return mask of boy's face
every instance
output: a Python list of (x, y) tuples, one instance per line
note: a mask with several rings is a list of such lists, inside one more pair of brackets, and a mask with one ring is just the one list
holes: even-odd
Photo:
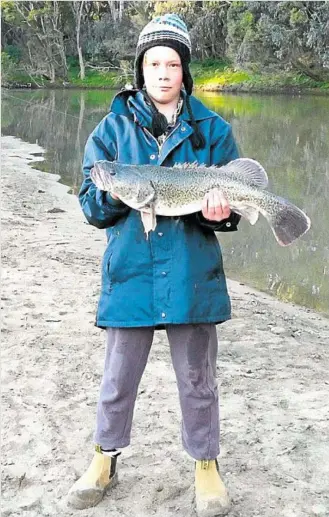
[(162, 46), (153, 47), (145, 52), (143, 63), (143, 72), (145, 84), (147, 92), (152, 99), (160, 104), (167, 104), (179, 99), (183, 78), (183, 74), (180, 56), (177, 52), (169, 47)]

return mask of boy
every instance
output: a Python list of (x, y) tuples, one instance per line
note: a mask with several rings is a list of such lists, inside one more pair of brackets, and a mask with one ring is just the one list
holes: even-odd
[(84, 162), (84, 180), (79, 196), (83, 211), (88, 221), (98, 228), (106, 228), (108, 243), (103, 259), (101, 296), (99, 301), (96, 324), (107, 331), (107, 347), (104, 372), (99, 399), (94, 440), (97, 447), (89, 469), (70, 489), (68, 503), (80, 509), (96, 505), (117, 479), (116, 469), (118, 450), (129, 445), (134, 405), (140, 380), (146, 364), (155, 329), (166, 328), (178, 386), (182, 415), (182, 438), (184, 448), (195, 461), (195, 489), (197, 514), (202, 517), (225, 515), (229, 508), (228, 494), (219, 474), (217, 459), (219, 452), (219, 414), (216, 375), (217, 340), (215, 324), (230, 319), (230, 304), (219, 245), (214, 231), (236, 231), (240, 217), (229, 209), (227, 201), (217, 188), (205, 195), (202, 212), (184, 217), (157, 217), (157, 227), (146, 240), (139, 212), (128, 207), (115, 195), (101, 191), (91, 182), (90, 171), (96, 160), (114, 160), (124, 163), (172, 166), (176, 163), (195, 162), (208, 165), (222, 165), (238, 157), (237, 148), (228, 123), (191, 96), (193, 84), (189, 69), (191, 44), (185, 23), (175, 14), (154, 18), (141, 32), (137, 45), (135, 67), (135, 90), (122, 91), (113, 100), (110, 113), (103, 119), (87, 140)]

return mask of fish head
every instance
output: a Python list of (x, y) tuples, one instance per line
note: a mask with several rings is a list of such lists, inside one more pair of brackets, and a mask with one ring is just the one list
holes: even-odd
[(151, 182), (145, 178), (143, 176), (136, 166), (127, 164), (121, 164), (117, 162), (101, 161), (97, 161), (94, 165), (94, 170), (92, 178), (95, 184), (101, 189), (115, 194), (124, 202), (132, 208), (139, 209), (145, 206), (153, 200), (155, 196), (155, 191)]

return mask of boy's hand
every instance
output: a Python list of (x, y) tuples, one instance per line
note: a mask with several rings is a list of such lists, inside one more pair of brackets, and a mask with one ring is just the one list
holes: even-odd
[(205, 218), (209, 220), (218, 222), (229, 217), (231, 212), (229, 205), (227, 200), (220, 189), (214, 188), (207, 193), (204, 197), (202, 205), (202, 213)]

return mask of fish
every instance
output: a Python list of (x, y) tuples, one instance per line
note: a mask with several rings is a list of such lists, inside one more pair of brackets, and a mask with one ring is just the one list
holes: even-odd
[(279, 245), (288, 246), (308, 231), (311, 225), (310, 219), (305, 212), (286, 199), (268, 191), (268, 176), (262, 165), (254, 159), (246, 158), (238, 158), (222, 166), (208, 166), (194, 162), (190, 163), (176, 164), (172, 167), (159, 166), (150, 164), (142, 165), (125, 164), (101, 160), (95, 162), (90, 174), (92, 181), (100, 190), (115, 194), (119, 199), (131, 208), (140, 211), (145, 233), (147, 238), (150, 231), (154, 231), (157, 225), (156, 216), (182, 216), (201, 211), (203, 198), (214, 187), (220, 189), (228, 201), (231, 210), (248, 220), (251, 225), (255, 225), (261, 213), (267, 220)]

